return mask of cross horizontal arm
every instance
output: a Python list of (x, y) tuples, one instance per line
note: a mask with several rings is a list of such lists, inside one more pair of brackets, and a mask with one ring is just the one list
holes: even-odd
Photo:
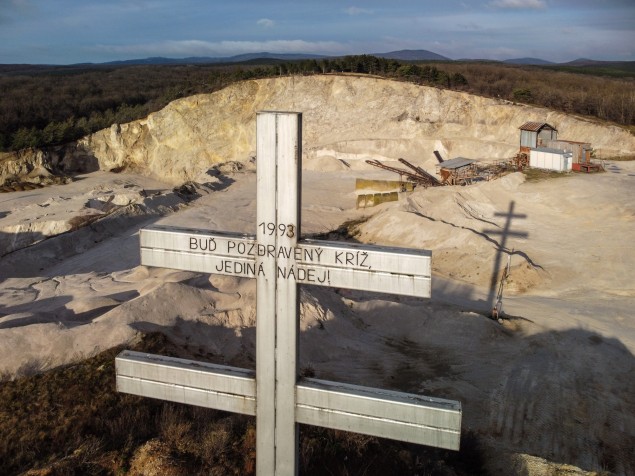
[(141, 261), (143, 265), (253, 278), (265, 275), (266, 271), (256, 265), (256, 257), (294, 258), (296, 264), (291, 267), (278, 267), (274, 272), (282, 279), (292, 279), (299, 283), (430, 298), (431, 292), (431, 255), (430, 251), (316, 240), (302, 240), (294, 248), (259, 245), (253, 236), (242, 234), (220, 233), (194, 229), (155, 226), (141, 230)]
[(253, 258), (238, 258), (216, 255), (158, 249), (148, 248), (141, 248), (141, 265), (173, 269), (213, 274), (230, 275), (251, 278), (255, 278), (257, 269)]
[[(332, 428), (450, 449), (459, 449), (462, 410), (459, 402), (431, 397), (307, 378), (296, 385), (295, 419), (300, 423)], [(124, 351), (116, 359), (117, 391), (148, 397), (251, 415), (255, 415), (256, 384), (253, 371), (181, 359), (128, 351)]]
[(522, 238), (526, 238), (530, 235), (526, 232), (519, 232), (515, 231), (503, 230), (485, 229), (487, 230), (483, 230), (483, 233), (488, 235), (492, 234), (496, 235), (500, 235), (508, 237), (513, 236), (513, 237)]
[(171, 401), (255, 416), (256, 410), (255, 403), (256, 389), (253, 371), (232, 367), (130, 351), (126, 350), (119, 354), (115, 359), (117, 390), (120, 392)]
[(459, 450), (462, 409), (460, 402), (412, 394), (307, 378), (302, 380), (297, 386), (296, 405), (296, 418), (298, 422), (308, 424), (438, 447)]
[[(365, 244), (350, 243), (335, 241), (304, 239), (297, 245), (302, 251), (298, 259), (299, 263), (313, 264), (317, 263), (332, 267), (342, 267), (364, 271), (384, 272), (394, 274), (410, 275), (429, 278), (431, 266), (431, 252), (427, 250), (410, 249), (397, 247)], [(317, 254), (318, 260), (314, 259)]]

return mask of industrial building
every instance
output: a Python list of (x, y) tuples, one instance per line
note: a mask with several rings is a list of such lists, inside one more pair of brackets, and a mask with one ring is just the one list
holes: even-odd
[(520, 152), (525, 153), (529, 155), (530, 150), (544, 146), (544, 142), (547, 141), (557, 140), (558, 132), (556, 128), (547, 123), (533, 122), (527, 122), (520, 127)]
[(470, 184), (474, 178), (478, 175), (477, 162), (474, 160), (461, 157), (457, 157), (450, 160), (446, 160), (439, 164), (437, 164), (437, 172), (441, 177), (441, 184), (458, 185), (463, 185)]
[(527, 122), (520, 127), (520, 146), (519, 157), (526, 157), (531, 167), (560, 171), (583, 171), (588, 172), (601, 170), (600, 165), (591, 162), (592, 147), (590, 143), (558, 139), (558, 132), (556, 128), (547, 123), (535, 122)]

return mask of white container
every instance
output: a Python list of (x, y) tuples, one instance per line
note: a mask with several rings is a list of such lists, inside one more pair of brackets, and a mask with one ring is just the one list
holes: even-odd
[(567, 172), (572, 170), (572, 153), (554, 149), (538, 148), (540, 149), (531, 149), (530, 154), (530, 167), (561, 172)]

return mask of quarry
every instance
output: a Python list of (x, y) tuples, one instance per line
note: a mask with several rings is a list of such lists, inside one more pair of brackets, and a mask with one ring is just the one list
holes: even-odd
[[(341, 289), (300, 287), (300, 367), (311, 368), (319, 378), (460, 400), (463, 406), (463, 426), (478, 435), (486, 451), (488, 471), (499, 474), (549, 474), (566, 466), (572, 474), (635, 473), (632, 449), (635, 445), (635, 324), (633, 314), (635, 254), (629, 246), (635, 223), (635, 162), (614, 159), (635, 154), (635, 136), (620, 127), (531, 106), (383, 79), (345, 75), (316, 75), (239, 82), (213, 94), (182, 98), (142, 120), (110, 126), (75, 143), (0, 157), (0, 253), (0, 372), (21, 376), (82, 359), (155, 330), (213, 363), (245, 365), (255, 353), (255, 283), (248, 279), (140, 266), (138, 230), (151, 224), (253, 233), (256, 220), (256, 111), (299, 111), (303, 114), (302, 232), (305, 237), (432, 250), (432, 298), (424, 299)], [(521, 170), (466, 186), (418, 187), (399, 193), (398, 200), (359, 208), (355, 181), (395, 181), (395, 174), (368, 164), (367, 160), (404, 168), (400, 158), (436, 177), (436, 151), (445, 158), (466, 157), (479, 163), (507, 160), (519, 152), (519, 127), (529, 121), (551, 124), (569, 140), (592, 144), (595, 159), (605, 164), (602, 174), (566, 173), (531, 181)], [(496, 292), (504, 275), (503, 320), (490, 319)]]

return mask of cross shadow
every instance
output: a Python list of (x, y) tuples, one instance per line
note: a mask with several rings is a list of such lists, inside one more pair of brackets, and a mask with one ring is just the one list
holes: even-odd
[[(501, 282), (499, 287), (499, 281), (501, 281), (501, 263), (505, 253), (510, 260), (513, 254), (521, 254), (507, 248), (507, 239), (510, 237), (527, 238), (529, 233), (512, 231), (511, 228), (512, 219), (526, 219), (527, 214), (514, 214), (515, 202), (511, 200), (508, 213), (496, 212), (494, 216), (506, 218), (505, 224), (501, 230), (491, 229), (483, 230), (486, 235), (500, 235), (501, 239), (497, 244), (497, 249), (496, 256), (494, 261), (487, 300), (490, 309), (494, 309), (502, 299), (503, 283)], [(505, 268), (503, 278), (509, 269)]]

